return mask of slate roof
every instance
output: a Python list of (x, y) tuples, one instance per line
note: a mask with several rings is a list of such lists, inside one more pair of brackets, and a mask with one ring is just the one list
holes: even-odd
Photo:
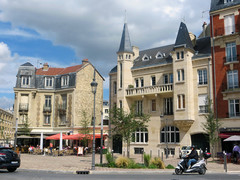
[(195, 54), (192, 59), (200, 58), (202, 57), (211, 56), (211, 41), (210, 37), (206, 37), (198, 39), (197, 38), (196, 45), (194, 46)]
[[(158, 65), (163, 64), (172, 63), (172, 56), (171, 58), (170, 53), (173, 49), (174, 45), (167, 45), (169, 46), (164, 46), (150, 49), (141, 51), (139, 52), (139, 56), (136, 60), (135, 58), (134, 64), (132, 68), (132, 69), (136, 69), (145, 67), (149, 67)], [(163, 56), (162, 58), (156, 58), (156, 56), (159, 51)], [(147, 55), (149, 58), (149, 60), (143, 60), (144, 55)], [(165, 53), (165, 57), (164, 55)]]
[(34, 66), (29, 62), (27, 62), (21, 65), (22, 66)]
[(117, 71), (117, 65), (110, 71), (110, 75), (112, 73), (116, 73)]
[(128, 52), (133, 53), (132, 46), (131, 47), (130, 37), (129, 35), (127, 23), (124, 23), (124, 25), (121, 39), (120, 46), (118, 52), (118, 53), (121, 52)]
[(81, 70), (82, 65), (75, 65), (77, 66), (73, 66), (64, 68), (54, 68), (48, 67), (50, 68), (46, 71), (42, 69), (44, 68), (37, 69), (36, 71), (36, 75), (52, 75), (50, 76), (58, 75), (69, 74), (67, 73), (77, 72), (80, 68)]
[(176, 47), (185, 46), (187, 48), (193, 49), (193, 47), (189, 34), (187, 27), (185, 23), (181, 22), (178, 33), (175, 43), (175, 47), (174, 45), (175, 49)]
[(225, 8), (231, 7), (236, 5), (240, 5), (240, 1), (238, 0), (233, 0), (233, 2), (225, 3), (224, 4), (224, 0), (211, 0), (211, 4), (210, 11), (211, 12)]

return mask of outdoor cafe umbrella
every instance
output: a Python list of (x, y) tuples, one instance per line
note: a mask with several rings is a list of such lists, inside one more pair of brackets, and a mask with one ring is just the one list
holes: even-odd
[[(60, 140), (61, 133), (56, 134), (51, 136), (49, 136), (44, 139), (49, 140)], [(63, 139), (66, 135), (64, 134), (62, 134)]]
[(225, 139), (224, 141), (240, 141), (240, 136), (238, 135), (232, 135), (234, 136), (230, 136), (230, 137)]

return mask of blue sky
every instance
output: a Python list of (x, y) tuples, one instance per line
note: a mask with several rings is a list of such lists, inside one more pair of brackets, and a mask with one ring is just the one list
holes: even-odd
[(116, 53), (119, 47), (123, 25), (125, 17), (125, 10), (127, 11), (126, 16), (132, 45), (138, 46), (140, 50), (171, 44), (175, 42), (176, 35), (181, 21), (185, 22), (190, 32), (199, 35), (204, 21), (208, 22), (208, 10), (210, 6), (210, 0), (173, 0), (169, 1), (163, 0), (149, 0), (147, 4), (145, 0), (104, 0), (100, 1), (96, 0), (34, 0), (0, 0), (0, 107), (5, 109), (11, 107), (14, 101), (13, 87), (15, 86), (17, 70), (20, 65), (28, 61), (32, 63), (35, 67), (40, 67), (40, 63), (48, 62), (51, 67), (64, 67), (82, 63), (82, 59), (88, 59), (98, 70), (105, 79), (104, 88), (104, 99), (108, 100), (108, 93), (109, 82), (108, 73), (117, 64), (117, 57)]

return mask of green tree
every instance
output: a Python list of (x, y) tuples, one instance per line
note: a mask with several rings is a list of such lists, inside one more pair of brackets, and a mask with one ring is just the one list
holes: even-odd
[(202, 123), (203, 128), (207, 135), (208, 135), (209, 139), (210, 146), (211, 152), (213, 155), (214, 158), (215, 154), (215, 146), (218, 141), (219, 137), (218, 136), (218, 130), (221, 125), (218, 119), (216, 118), (215, 117), (212, 106), (212, 100), (208, 99), (206, 102), (207, 114), (205, 114), (205, 116), (206, 122)]
[(90, 121), (87, 116), (87, 114), (85, 110), (83, 110), (82, 113), (82, 119), (80, 123), (81, 127), (81, 130), (80, 128), (79, 133), (84, 135), (83, 139), (82, 140), (83, 143), (85, 147), (88, 146), (88, 141), (90, 136), (89, 135), (90, 131), (89, 124), (90, 126)]
[(116, 133), (121, 135), (123, 139), (127, 144), (127, 155), (129, 158), (129, 152), (130, 142), (132, 135), (137, 129), (141, 128), (145, 128), (147, 127), (146, 123), (150, 120), (150, 116), (145, 114), (141, 114), (140, 116), (135, 113), (134, 108), (136, 106), (132, 106), (132, 107), (130, 110), (130, 112), (123, 112), (125, 111), (121, 108), (118, 108), (114, 107), (110, 112), (110, 117), (111, 125), (113, 125), (112, 130), (113, 133)]

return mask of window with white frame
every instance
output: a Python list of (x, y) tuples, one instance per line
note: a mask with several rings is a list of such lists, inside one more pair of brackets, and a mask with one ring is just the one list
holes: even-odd
[(169, 98), (164, 98), (164, 115), (173, 115), (173, 98), (171, 97)]
[(198, 96), (198, 101), (199, 109), (199, 113), (208, 113), (208, 99), (206, 98), (208, 98), (207, 94), (202, 94)]
[(136, 104), (136, 108), (135, 112), (137, 116), (141, 116), (143, 113), (143, 101), (136, 101), (135, 104)]
[(132, 135), (132, 142), (135, 143), (147, 143), (148, 141), (148, 132), (147, 128), (138, 128)]
[(50, 95), (46, 95), (45, 98), (45, 107), (51, 107), (51, 96)]
[(232, 89), (237, 88), (239, 87), (238, 76), (238, 70), (231, 70), (233, 71), (228, 71), (227, 74), (227, 79), (228, 89)]
[(177, 101), (178, 101), (177, 105), (177, 109), (185, 109), (185, 95), (183, 94), (179, 95), (177, 95)]
[(177, 78), (178, 82), (180, 82), (184, 81), (185, 78), (184, 73), (184, 69), (180, 69), (178, 70), (177, 71)]
[(156, 77), (155, 76), (151, 76), (151, 80), (152, 86), (155, 86), (156, 84)]
[(232, 15), (230, 15), (224, 16), (224, 23), (225, 31), (225, 35), (227, 35), (235, 33), (235, 17), (233, 13)]
[(139, 81), (137, 77), (135, 80), (135, 87), (138, 88), (139, 86)]
[(181, 51), (181, 59), (184, 59), (184, 51)]
[(240, 112), (239, 99), (232, 99), (230, 100), (229, 101), (229, 117), (239, 117), (240, 116)]
[(144, 56), (142, 58), (143, 61), (148, 61), (149, 59), (149, 58), (145, 53)]
[(236, 43), (234, 42), (230, 42), (232, 43), (226, 43), (226, 62), (232, 62), (237, 61), (237, 56), (236, 47)]
[(144, 87), (144, 78), (140, 78), (140, 83), (141, 87)]
[(181, 60), (179, 59), (183, 60), (184, 58), (184, 51), (180, 51), (182, 52), (177, 52), (176, 56), (177, 54), (177, 60)]
[(180, 141), (180, 136), (179, 129), (177, 127), (173, 126), (164, 126), (166, 127), (162, 128), (161, 133), (161, 138), (160, 136), (161, 143), (167, 143), (165, 142), (172, 143), (179, 143)]
[(48, 115), (44, 115), (44, 123), (45, 125), (49, 125), (50, 123), (50, 117), (52, 116)]
[(45, 87), (48, 88), (52, 88), (53, 86), (53, 77), (45, 77)]
[(163, 76), (163, 80), (164, 82), (162, 83), (166, 84), (173, 83), (173, 74), (171, 73), (169, 74), (164, 74)]
[(24, 86), (30, 86), (30, 76), (22, 76), (21, 79), (21, 85)]
[(61, 86), (64, 86), (62, 87), (67, 86), (69, 85), (69, 76), (67, 75), (63, 76), (61, 78)]
[(152, 99), (151, 104), (151, 111), (154, 112), (156, 111), (156, 99)]
[(159, 51), (156, 55), (156, 59), (160, 59), (163, 58), (163, 54), (160, 52)]
[(207, 74), (207, 69), (199, 69), (198, 72), (198, 84), (200, 85), (204, 85), (208, 83)]
[(65, 125), (67, 123), (66, 119), (66, 115), (65, 114), (61, 114), (60, 117), (60, 125)]
[(27, 122), (28, 116), (25, 114), (21, 114), (19, 118), (19, 124), (23, 124)]
[(122, 71), (122, 63), (120, 63), (120, 82), (119, 87), (122, 88), (122, 80), (123, 76)]

